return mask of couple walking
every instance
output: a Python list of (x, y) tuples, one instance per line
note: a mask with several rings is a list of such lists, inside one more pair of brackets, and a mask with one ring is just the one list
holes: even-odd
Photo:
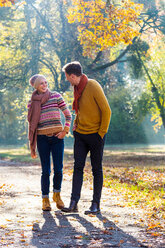
[[(37, 74), (31, 77), (30, 83), (35, 89), (28, 104), (29, 139), (30, 141), (31, 157), (36, 159), (36, 144), (42, 167), (41, 181), (42, 201), (42, 209), (47, 211), (51, 210), (49, 199), (50, 173), (51, 167), (50, 154), (52, 154), (54, 174), (53, 179), (53, 199), (56, 203), (56, 206), (64, 212), (78, 212), (78, 202), (80, 198), (81, 190), (83, 182), (83, 171), (88, 152), (90, 152), (91, 163), (93, 176), (93, 196), (92, 203), (89, 210), (85, 211), (85, 214), (96, 214), (100, 212), (100, 203), (103, 180), (102, 160), (105, 137), (110, 122), (111, 112), (109, 105), (102, 88), (98, 82), (92, 79), (90, 79), (83, 73), (81, 64), (75, 61), (65, 65), (63, 68), (66, 78), (74, 88), (74, 94), (73, 109), (76, 113), (76, 117), (73, 124), (74, 146), (74, 169), (73, 173), (71, 198), (69, 207), (65, 207), (60, 195), (62, 181), (63, 171), (64, 137), (69, 132), (71, 121), (71, 114), (62, 96), (57, 92), (51, 92), (48, 88), (48, 84), (46, 78), (42, 75)], [(65, 123), (63, 128), (60, 115), (60, 110), (62, 111), (65, 117)]]

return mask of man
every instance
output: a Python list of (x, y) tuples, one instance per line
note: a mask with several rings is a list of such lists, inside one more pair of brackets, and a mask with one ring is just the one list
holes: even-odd
[(81, 191), (83, 180), (83, 170), (85, 165), (85, 161), (88, 153), (90, 150), (90, 155), (92, 168), (93, 178), (93, 198), (91, 206), (89, 210), (85, 211), (85, 214), (96, 214), (100, 212), (100, 203), (103, 180), (102, 162), (104, 142), (105, 142), (105, 134), (107, 133), (108, 127), (110, 122), (111, 112), (108, 102), (102, 88), (98, 82), (92, 79), (88, 79), (88, 77), (82, 72), (82, 68), (80, 62), (75, 61), (65, 65), (63, 68), (66, 78), (71, 84), (74, 88), (74, 95), (73, 108), (76, 113), (76, 117), (74, 121), (73, 129), (74, 139), (74, 168), (72, 184), (72, 189), (70, 205), (67, 209), (65, 206), (62, 210), (64, 212), (78, 212), (78, 207), (77, 205), (80, 198)]

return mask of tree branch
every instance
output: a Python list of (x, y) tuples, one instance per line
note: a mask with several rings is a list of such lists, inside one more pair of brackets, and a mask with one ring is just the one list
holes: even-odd
[[(89, 67), (93, 72), (96, 71), (102, 70), (114, 65), (114, 64), (118, 63), (121, 58), (129, 51), (131, 47), (135, 42), (138, 37), (136, 35), (136, 38), (135, 36), (133, 40), (131, 45), (130, 43), (121, 54), (115, 59), (114, 60), (102, 65), (98, 66), (94, 68), (91, 67), (93, 67), (95, 62), (97, 61), (97, 56), (98, 56), (97, 54), (96, 58)], [(150, 28), (154, 28), (148, 23), (151, 23), (151, 21), (149, 20), (153, 19), (153, 15), (152, 13), (145, 13), (142, 15), (146, 15), (148, 16), (146, 20), (143, 19), (143, 24), (139, 32), (141, 35), (145, 30), (146, 26), (150, 25)], [(159, 16), (156, 13), (156, 16), (154, 16), (154, 20), (152, 22), (152, 23), (157, 20)]]
[(140, 61), (141, 61), (143, 67), (150, 82), (152, 86), (152, 92), (156, 102), (158, 108), (160, 112), (160, 116), (161, 116), (164, 128), (165, 128), (165, 115), (164, 108), (160, 101), (159, 97), (159, 93), (157, 88), (152, 79), (148, 71), (148, 70), (143, 61), (137, 48), (136, 51), (136, 52)]

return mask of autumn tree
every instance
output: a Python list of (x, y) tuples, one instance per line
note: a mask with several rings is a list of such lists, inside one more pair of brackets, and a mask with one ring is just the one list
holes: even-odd
[[(142, 59), (140, 52), (141, 47), (139, 46), (141, 38), (148, 39), (147, 33), (156, 32), (160, 32), (164, 33), (164, 24), (165, 16), (160, 7), (155, 5), (155, 1), (151, 1), (147, 11), (142, 10), (142, 5), (135, 3), (129, 0), (125, 1), (107, 1), (99, 0), (91, 1), (73, 0), (70, 8), (68, 12), (68, 22), (77, 22), (78, 38), (83, 47), (84, 56), (88, 56), (93, 58), (93, 62), (89, 66), (90, 70), (97, 71), (104, 70), (109, 67), (119, 63), (128, 61), (127, 54), (131, 52), (131, 47), (137, 45), (133, 56), (137, 63), (144, 71), (152, 86), (151, 89), (152, 94), (159, 111), (162, 122), (165, 128), (165, 114), (163, 102), (158, 88), (151, 77), (145, 64), (144, 55)], [(120, 46), (118, 55), (111, 61), (106, 63), (100, 60), (103, 51), (119, 46)], [(145, 8), (148, 3), (144, 0)]]
[(0, 0), (0, 7), (9, 7), (13, 5), (11, 4), (14, 4), (16, 0)]
[(120, 1), (119, 0), (120, 4), (113, 4), (109, 1), (97, 0), (89, 1), (73, 0), (72, 3), (73, 7), (70, 7), (68, 11), (68, 19), (69, 23), (78, 22), (78, 38), (80, 43), (83, 47), (83, 52), (84, 56), (88, 56), (93, 57), (100, 51), (105, 50), (110, 47), (113, 47), (121, 42), (127, 45), (132, 43), (133, 38), (139, 34), (138, 27), (138, 18), (140, 14), (143, 6), (139, 4), (135, 4), (131, 1)]

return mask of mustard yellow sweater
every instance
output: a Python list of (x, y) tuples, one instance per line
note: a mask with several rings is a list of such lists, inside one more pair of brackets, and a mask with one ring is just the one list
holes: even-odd
[(103, 138), (106, 133), (107, 133), (110, 121), (111, 115), (111, 110), (106, 97), (104, 93), (102, 88), (98, 82), (92, 79), (89, 79), (87, 84), (79, 100), (79, 108), (78, 113), (75, 119), (74, 123), (77, 126), (75, 131), (84, 134), (89, 134), (98, 132), (99, 135)]

